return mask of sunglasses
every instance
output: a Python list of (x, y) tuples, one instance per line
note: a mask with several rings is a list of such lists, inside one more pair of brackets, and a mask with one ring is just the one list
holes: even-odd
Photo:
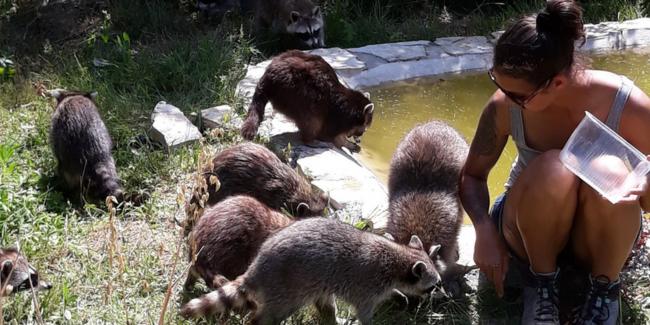
[(492, 72), (492, 68), (487, 71), (489, 77), (494, 84), (515, 104), (525, 110), (525, 104), (526, 104), (542, 91), (549, 86), (551, 81), (553, 77), (550, 78), (523, 100), (519, 100), (518, 97), (521, 97), (510, 92), (502, 88), (497, 82)]

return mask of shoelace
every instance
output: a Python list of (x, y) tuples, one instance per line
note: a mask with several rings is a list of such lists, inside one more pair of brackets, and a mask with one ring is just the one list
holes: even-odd
[(535, 321), (554, 321), (558, 318), (556, 301), (558, 300), (557, 293), (554, 289), (555, 287), (555, 280), (550, 280), (548, 281), (540, 281), (539, 286), (537, 290), (537, 294), (539, 295), (539, 307), (536, 311)]
[(578, 306), (575, 310), (576, 311), (574, 320), (574, 324), (579, 325), (590, 324), (599, 325), (604, 323), (604, 321), (608, 320), (610, 316), (609, 308), (605, 300), (606, 300), (611, 288), (609, 288), (611, 281), (607, 276), (599, 276), (597, 279), (604, 278), (604, 281), (597, 281), (594, 279), (587, 297), (588, 305), (583, 316), (582, 306)]

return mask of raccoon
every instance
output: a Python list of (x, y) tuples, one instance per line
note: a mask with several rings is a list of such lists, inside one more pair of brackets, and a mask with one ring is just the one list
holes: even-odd
[(293, 36), (304, 47), (311, 49), (324, 47), (324, 22), (322, 12), (320, 7), (314, 4), (309, 0), (253, 0), (252, 8), (254, 25), (257, 30), (263, 27), (270, 27), (273, 32), (277, 34), (288, 34)]
[(297, 311), (307, 303), (314, 303), (324, 324), (336, 324), (334, 296), (347, 302), (356, 309), (357, 317), (362, 325), (371, 325), (375, 307), (398, 291), (417, 296), (433, 289), (441, 279), (417, 236), (412, 237), (408, 246), (399, 244), (379, 235), (359, 230), (338, 220), (325, 218), (310, 218), (297, 221), (273, 234), (263, 244), (254, 260), (244, 275), (212, 292), (190, 301), (183, 306), (180, 313), (185, 317), (198, 317), (203, 315), (224, 313), (229, 309), (257, 309), (251, 323), (255, 325), (277, 324)]
[[(202, 172), (208, 185), (207, 192), (209, 196), (206, 205), (212, 205), (231, 195), (244, 194), (251, 196), (275, 210), (287, 209), (294, 217), (323, 216), (330, 200), (328, 195), (313, 188), (307, 179), (300, 175), (283, 162), (272, 152), (264, 146), (250, 142), (246, 142), (234, 146), (218, 153), (212, 158), (212, 168), (208, 166)], [(209, 181), (211, 176), (217, 176), (221, 186), (218, 190)], [(201, 192), (191, 198), (190, 204), (198, 204), (198, 199), (205, 193)]]
[(369, 98), (369, 94), (349, 89), (340, 83), (334, 70), (322, 57), (295, 50), (290, 50), (274, 58), (257, 84), (245, 121), (240, 132), (245, 139), (250, 140), (254, 138), (263, 119), (266, 104), (270, 101), (274, 109), (283, 114), (294, 122), (300, 131), (303, 142), (308, 145), (315, 144), (315, 140), (330, 142), (337, 148), (347, 147), (351, 152), (361, 152), (358, 144), (347, 141), (347, 137), (355, 137), (355, 142), (359, 142), (359, 138), (371, 126), (374, 112), (374, 105)]
[[(454, 287), (451, 280), (459, 270), (456, 264), (459, 257), (458, 248), (458, 237), (464, 213), (459, 197), (459, 184), (461, 171), (469, 150), (468, 143), (456, 129), (442, 121), (431, 121), (416, 126), (401, 140), (390, 162), (388, 185), (389, 197), (389, 219), (386, 231), (392, 235), (398, 243), (408, 243), (411, 236), (415, 235), (422, 239), (425, 249), (433, 259), (442, 276), (443, 284), (454, 296), (459, 294), (450, 288)], [(451, 287), (446, 286), (447, 281)]]
[(0, 292), (0, 296), (7, 295), (31, 289), (32, 288), (37, 291), (52, 289), (52, 284), (41, 277), (33, 266), (29, 264), (23, 256), (14, 248), (8, 248), (6, 249), (0, 249), (0, 291), (4, 286), (6, 291)]
[(203, 10), (208, 18), (215, 16), (219, 18), (223, 18), (227, 12), (231, 10), (234, 6), (235, 0), (198, 0), (196, 4), (196, 9)]
[(51, 117), (50, 139), (53, 151), (58, 163), (57, 166), (58, 176), (62, 179), (64, 188), (69, 191), (86, 191), (89, 198), (99, 200), (105, 200), (107, 196), (114, 196), (120, 201), (126, 199), (139, 205), (143, 197), (139, 195), (124, 195), (119, 183), (114, 160), (111, 154), (111, 140), (107, 129), (100, 116), (94, 101), (98, 93), (52, 91), (51, 95), (57, 100), (57, 105)]
[(293, 219), (278, 211), (270, 208), (252, 197), (244, 195), (235, 195), (227, 198), (206, 210), (193, 230), (194, 245), (190, 245), (189, 251), (190, 263), (194, 254), (197, 254), (195, 264), (191, 267), (184, 287), (188, 289), (195, 284), (198, 277), (203, 278), (210, 289), (215, 290), (220, 287), (229, 280), (233, 280), (244, 273), (256, 255), (264, 240), (278, 230), (287, 226), (292, 223)]

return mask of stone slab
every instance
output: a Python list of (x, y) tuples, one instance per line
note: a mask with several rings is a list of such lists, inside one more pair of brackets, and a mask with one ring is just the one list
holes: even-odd
[(165, 149), (170, 150), (183, 145), (187, 145), (199, 140), (202, 136), (200, 132), (180, 110), (180, 109), (161, 100), (155, 107), (151, 117), (152, 125), (149, 132), (151, 138), (160, 143)]
[(346, 149), (342, 150), (335, 148), (314, 148), (306, 146), (301, 142), (298, 132), (287, 132), (272, 137), (271, 142), (275, 151), (279, 154), (287, 148), (287, 143), (291, 143), (292, 153), (290, 155), (305, 174), (312, 179), (312, 184), (324, 191), (329, 193), (331, 198), (342, 211), (338, 211), (336, 216), (340, 219), (350, 221), (355, 223), (363, 219), (368, 219), (372, 221), (373, 228), (378, 231), (385, 229), (387, 222), (388, 192), (386, 188), (372, 172), (366, 168)]
[(413, 61), (389, 63), (362, 72), (350, 80), (350, 85), (355, 89), (380, 85), (386, 83), (415, 78), (427, 77), (440, 74), (478, 69), (487, 69), (492, 63), (492, 53), (485, 53), (483, 54), (471, 54), (460, 56), (449, 56), (444, 58), (436, 59)]
[(233, 130), (240, 129), (243, 122), (242, 118), (237, 115), (232, 109), (229, 105), (222, 105), (202, 110), (201, 112), (202, 120), (202, 127), (208, 129), (221, 128)]
[(349, 49), (349, 51), (355, 54), (360, 53), (370, 54), (383, 59), (389, 62), (406, 61), (422, 59), (427, 56), (424, 46), (420, 45), (412, 45), (408, 46), (389, 44), (381, 44), (377, 45), (372, 45), (356, 48)]

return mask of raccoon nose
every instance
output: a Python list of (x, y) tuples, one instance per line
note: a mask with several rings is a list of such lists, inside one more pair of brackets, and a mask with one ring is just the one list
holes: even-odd
[(48, 290), (52, 288), (53, 286), (53, 284), (49, 282), (44, 281), (43, 280), (42, 285), (45, 290)]

